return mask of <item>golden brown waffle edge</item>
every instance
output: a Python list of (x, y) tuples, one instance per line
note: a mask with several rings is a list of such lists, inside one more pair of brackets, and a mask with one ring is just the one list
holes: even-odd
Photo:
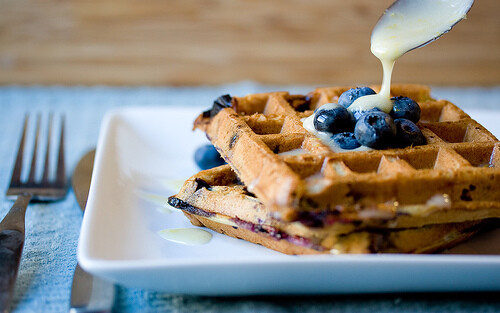
[(330, 253), (336, 254), (351, 253), (430, 253), (450, 247), (468, 238), (481, 229), (483, 221), (470, 221), (459, 223), (447, 223), (408, 228), (392, 228), (385, 224), (386, 228), (376, 228), (358, 222), (345, 220), (332, 220), (324, 224), (311, 223), (312, 221), (287, 222), (273, 219), (263, 204), (245, 189), (227, 164), (226, 165), (198, 173), (186, 181), (179, 193), (168, 200), (170, 204), (182, 210), (194, 226), (204, 226), (226, 235), (256, 243), (287, 254), (307, 254)]
[(427, 221), (428, 216), (441, 216), (434, 223), (467, 221), (500, 216), (500, 152), (499, 141), (482, 126), (453, 104), (445, 100), (431, 99), (429, 88), (421, 85), (396, 85), (390, 90), (393, 96), (407, 96), (418, 102), (422, 111), (418, 125), (426, 138), (428, 144), (423, 146), (394, 149), (336, 153), (303, 128), (301, 119), (312, 114), (314, 109), (325, 103), (335, 102), (340, 94), (351, 87), (319, 88), (306, 95), (291, 95), (286, 92), (265, 93), (232, 98), (232, 107), (221, 109), (215, 116), (200, 115), (193, 126), (204, 131), (247, 188), (279, 219), (290, 222), (305, 214), (330, 214), (349, 219), (386, 221), (400, 216), (401, 226), (406, 217), (408, 225), (419, 219)]

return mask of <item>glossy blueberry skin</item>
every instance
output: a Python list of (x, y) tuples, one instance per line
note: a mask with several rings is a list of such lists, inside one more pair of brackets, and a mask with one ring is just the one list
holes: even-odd
[(356, 111), (352, 112), (353, 115), (356, 121), (363, 115), (369, 112), (375, 112), (373, 111), (383, 112), (377, 107), (376, 107), (369, 110), (363, 111)]
[(406, 97), (398, 96), (400, 97), (394, 97), (390, 99), (393, 100), (393, 108), (389, 114), (395, 119), (402, 118), (407, 119), (415, 123), (419, 122), (421, 110), (417, 102), (416, 102), (410, 98)]
[(219, 166), (225, 164), (225, 162), (213, 145), (209, 144), (198, 147), (194, 154), (194, 159), (199, 168), (203, 170), (208, 169)]
[(355, 149), (361, 146), (361, 145), (355, 137), (354, 133), (350, 132), (341, 132), (343, 133), (338, 133), (331, 136), (331, 140), (341, 148), (346, 150), (350, 150)]
[(403, 118), (393, 120), (396, 126), (397, 135), (396, 133), (396, 146), (401, 148), (411, 146), (415, 146), (422, 145), (426, 144), (426, 139), (417, 125), (411, 121)]
[(339, 104), (347, 108), (359, 97), (369, 95), (376, 94), (374, 90), (368, 87), (355, 87), (357, 88), (352, 88), (342, 93), (338, 100), (338, 104)]
[(372, 111), (364, 114), (360, 117), (356, 124), (354, 132), (356, 138), (362, 145), (377, 149), (384, 149), (390, 147), (396, 135), (396, 126), (391, 116), (383, 112)]
[(339, 105), (335, 105), (332, 109), (319, 109), (315, 114), (313, 122), (315, 129), (319, 131), (333, 133), (333, 134), (346, 131), (352, 131), (354, 127), (355, 120), (351, 113), (345, 108)]

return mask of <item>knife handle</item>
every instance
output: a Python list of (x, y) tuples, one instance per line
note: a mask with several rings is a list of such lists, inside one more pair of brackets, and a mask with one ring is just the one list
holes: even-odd
[(31, 195), (20, 195), (10, 210), (0, 224), (0, 313), (8, 312), (20, 263), (23, 248), (25, 240), (25, 236), (24, 229), (26, 208), (31, 198)]

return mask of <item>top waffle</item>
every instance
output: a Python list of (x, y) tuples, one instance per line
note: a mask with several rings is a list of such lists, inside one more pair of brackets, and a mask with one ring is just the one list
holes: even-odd
[(257, 94), (231, 98), (232, 106), (227, 108), (215, 107), (196, 118), (195, 127), (205, 131), (208, 137), (250, 191), (260, 199), (276, 218), (288, 221), (304, 218), (326, 218), (330, 216), (374, 222), (392, 220), (396, 217), (403, 226), (406, 217), (414, 223), (415, 219), (426, 217), (426, 223), (458, 222), (500, 216), (500, 143), (491, 133), (449, 101), (431, 99), (429, 88), (417, 85), (396, 85), (391, 88), (391, 96), (405, 96), (417, 101), (421, 109), (421, 118), (418, 124), (427, 140), (427, 145), (397, 149), (342, 152), (334, 152), (316, 137), (303, 128), (301, 119), (313, 114), (314, 109), (326, 103), (335, 102), (342, 93), (352, 87), (319, 88), (305, 96), (279, 92)]

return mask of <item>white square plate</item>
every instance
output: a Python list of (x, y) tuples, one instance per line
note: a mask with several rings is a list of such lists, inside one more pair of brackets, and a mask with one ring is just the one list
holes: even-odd
[[(362, 293), (369, 292), (500, 290), (500, 255), (467, 255), (350, 255), (288, 256), (242, 240), (235, 239), (213, 232), (213, 238), (207, 245), (189, 246), (167, 241), (158, 235), (159, 230), (173, 228), (193, 227), (180, 211), (173, 210), (169, 213), (144, 197), (144, 191), (166, 197), (176, 193), (175, 188), (169, 188), (169, 182), (182, 181), (198, 171), (192, 159), (195, 148), (207, 141), (203, 134), (191, 131), (192, 122), (202, 108), (153, 107), (149, 108), (126, 108), (109, 112), (104, 120), (97, 148), (93, 178), (79, 243), (78, 258), (83, 268), (94, 274), (124, 285), (176, 293), (210, 295)], [(458, 251), (478, 252), (481, 245), (494, 248), (500, 254), (500, 231), (497, 230), (461, 247)], [(468, 113), (497, 135), (500, 135), (500, 111), (477, 111)]]

